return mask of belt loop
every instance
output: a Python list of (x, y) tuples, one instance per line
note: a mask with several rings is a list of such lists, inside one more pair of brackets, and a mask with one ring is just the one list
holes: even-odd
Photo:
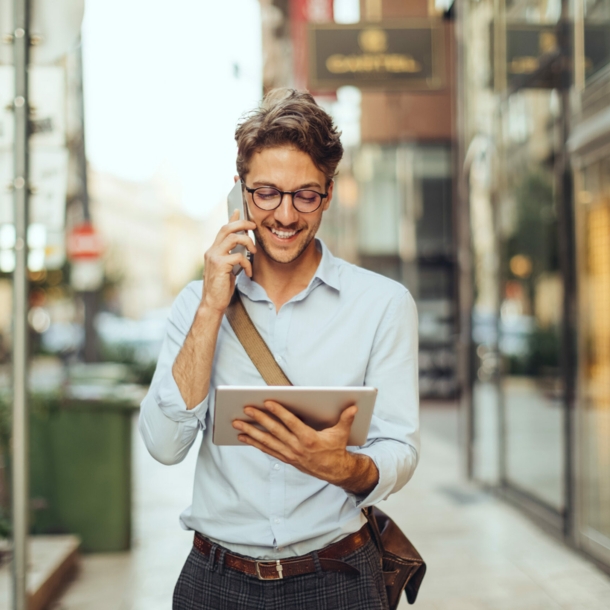
[(223, 573), (225, 557), (227, 550), (226, 549), (221, 547), (218, 563), (218, 572), (221, 576)]
[(210, 571), (214, 571), (215, 567), (216, 559), (216, 552), (218, 548), (218, 545), (214, 543), (210, 549), (209, 560), (207, 568)]
[(316, 574), (318, 578), (324, 578), (325, 574), (322, 568), (319, 557), (317, 551), (313, 551), (312, 554), (313, 561), (316, 569)]

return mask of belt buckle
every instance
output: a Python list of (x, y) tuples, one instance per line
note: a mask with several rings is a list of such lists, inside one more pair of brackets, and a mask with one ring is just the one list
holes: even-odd
[[(256, 570), (256, 574), (259, 580), (276, 580), (283, 579), (283, 567), (279, 559), (274, 564), (271, 562), (256, 562), (255, 565)], [(261, 574), (260, 567), (261, 563), (267, 567), (275, 567), (278, 575), (277, 577), (265, 577)]]

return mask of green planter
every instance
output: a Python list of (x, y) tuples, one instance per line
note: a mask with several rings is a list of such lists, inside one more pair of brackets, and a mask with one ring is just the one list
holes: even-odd
[(36, 534), (69, 533), (78, 535), (82, 541), (81, 550), (89, 552), (108, 552), (129, 550), (131, 541), (131, 432), (133, 415), (138, 402), (112, 397), (113, 391), (106, 390), (104, 399), (88, 400), (74, 398), (68, 399), (38, 395), (31, 400), (30, 435), (30, 471), (31, 531)]

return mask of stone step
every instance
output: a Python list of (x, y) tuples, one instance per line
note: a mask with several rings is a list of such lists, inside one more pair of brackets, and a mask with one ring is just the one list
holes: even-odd
[[(28, 595), (29, 601), (27, 610), (44, 610), (49, 604), (60, 592), (76, 571), (78, 565), (80, 540), (76, 535), (50, 535), (48, 536), (30, 536), (29, 546)], [(4, 541), (0, 546), (0, 556), (4, 558), (0, 570), (0, 610), (7, 610), (11, 609), (12, 589), (12, 568), (8, 543)]]

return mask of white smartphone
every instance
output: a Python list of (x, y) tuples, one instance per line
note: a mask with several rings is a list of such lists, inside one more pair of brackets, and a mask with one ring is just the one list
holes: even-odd
[[(228, 217), (230, 219), (236, 209), (240, 212), (240, 219), (247, 219), (243, 194), (242, 182), (238, 180), (230, 192), (227, 199), (228, 207)], [(245, 246), (237, 245), (231, 252), (231, 254), (238, 253), (242, 253), (249, 259), (249, 253)], [(234, 265), (232, 273), (237, 276), (244, 268), (240, 265)], [(246, 234), (243, 231), (237, 234)]]

